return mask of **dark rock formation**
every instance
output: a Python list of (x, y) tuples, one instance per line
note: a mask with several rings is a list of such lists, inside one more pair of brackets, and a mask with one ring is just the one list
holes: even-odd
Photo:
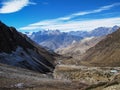
[(19, 32), (13, 27), (9, 27), (4, 24), (1, 21), (0, 23), (0, 63), (8, 64), (11, 65), (20, 67), (25, 68), (32, 70), (41, 72), (42, 73), (50, 72), (53, 71), (55, 63), (54, 65), (54, 60), (55, 62), (54, 56), (56, 54), (50, 53), (46, 50), (38, 45), (30, 39), (25, 35)]

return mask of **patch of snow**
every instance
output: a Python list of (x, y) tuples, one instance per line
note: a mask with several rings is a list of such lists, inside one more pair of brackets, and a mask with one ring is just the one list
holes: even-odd
[(29, 37), (34, 33), (32, 32), (26, 32), (25, 34)]
[(118, 73), (118, 71), (116, 70), (112, 70), (109, 72), (114, 73)]
[(94, 38), (95, 37), (87, 37), (82, 40), (80, 41), (83, 42), (88, 41)]
[(19, 84), (15, 84), (15, 87), (19, 88), (23, 88), (24, 84), (25, 83), (17, 83)]
[(73, 44), (77, 42), (76, 40), (73, 40), (72, 43)]

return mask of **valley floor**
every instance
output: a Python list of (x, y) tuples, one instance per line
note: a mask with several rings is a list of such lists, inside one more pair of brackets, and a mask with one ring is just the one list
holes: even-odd
[(13, 67), (6, 65), (0, 64), (0, 90), (120, 90), (120, 67), (87, 67), (83, 66), (67, 65), (57, 65), (53, 75), (51, 74), (46, 75), (44, 74), (37, 73), (32, 71), (19, 68)]
[[(82, 84), (82, 82), (80, 86), (79, 84), (81, 83), (75, 84), (77, 83), (70, 81), (72, 80), (61, 80), (53, 79), (52, 75), (50, 73), (49, 75), (41, 74), (27, 70), (19, 68), (13, 67), (6, 65), (0, 64), (0, 90), (75, 90), (73, 89), (77, 90), (77, 88), (84, 88), (82, 87), (86, 86), (86, 84)], [(74, 88), (73, 86), (74, 84)]]

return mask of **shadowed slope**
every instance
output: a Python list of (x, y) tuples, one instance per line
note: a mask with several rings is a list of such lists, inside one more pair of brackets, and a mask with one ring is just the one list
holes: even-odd
[(6, 25), (1, 22), (0, 23), (0, 63), (2, 63), (11, 65), (20, 67), (25, 68), (32, 70), (37, 71), (44, 73), (48, 72), (53, 71), (54, 67), (55, 63), (54, 65), (54, 60), (55, 60), (53, 56), (56, 55), (51, 53), (50, 53), (43, 48), (39, 46), (31, 40), (25, 35), (21, 33), (17, 32), (15, 28), (6, 26)]

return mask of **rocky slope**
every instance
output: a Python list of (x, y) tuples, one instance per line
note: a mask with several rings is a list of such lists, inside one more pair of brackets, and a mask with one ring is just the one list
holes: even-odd
[(84, 55), (81, 60), (82, 60), (81, 63), (85, 65), (94, 66), (110, 66), (115, 67), (120, 66), (120, 29), (117, 30), (117, 31), (113, 33), (108, 35), (108, 36), (93, 47), (88, 50)]
[(54, 78), (49, 75), (51, 74), (42, 74), (35, 72), (33, 72), (33, 71), (20, 68), (15, 67), (2, 64), (0, 64), (0, 90), (78, 90), (83, 88), (89, 85), (82, 83), (78, 81), (79, 82), (75, 82), (68, 80), (64, 80), (52, 79)]
[(0, 65), (0, 90), (119, 90), (120, 88), (120, 73), (118, 72), (117, 74), (112, 72), (111, 73), (111, 69), (114, 69), (119, 71), (120, 69), (119, 67), (113, 68), (106, 67), (106, 68), (94, 67), (90, 67), (72, 66), (67, 66), (61, 65), (63, 66), (57, 66), (57, 67), (54, 74), (55, 76), (55, 78), (52, 77), (48, 74), (42, 74), (28, 70), (20, 68), (19, 68), (12, 66), (1, 64)]
[(86, 50), (87, 50), (92, 47), (94, 46), (100, 41), (104, 38), (106, 37), (104, 36), (102, 37), (89, 37), (91, 38), (87, 37), (89, 38), (84, 38), (84, 39), (78, 42), (74, 42), (73, 44), (69, 45), (68, 46), (64, 48), (60, 48), (56, 50), (56, 53), (66, 56), (70, 56), (74, 58), (81, 58), (79, 56), (86, 52)]
[(17, 32), (17, 30), (15, 28), (6, 26), (6, 25), (1, 22), (0, 23), (0, 63), (2, 63), (10, 65), (24, 68), (32, 70), (42, 72), (40, 73), (52, 72), (54, 68), (54, 62), (55, 60), (53, 56), (55, 55), (51, 53), (50, 53), (43, 48), (38, 45), (35, 43), (25, 35), (21, 33)]

